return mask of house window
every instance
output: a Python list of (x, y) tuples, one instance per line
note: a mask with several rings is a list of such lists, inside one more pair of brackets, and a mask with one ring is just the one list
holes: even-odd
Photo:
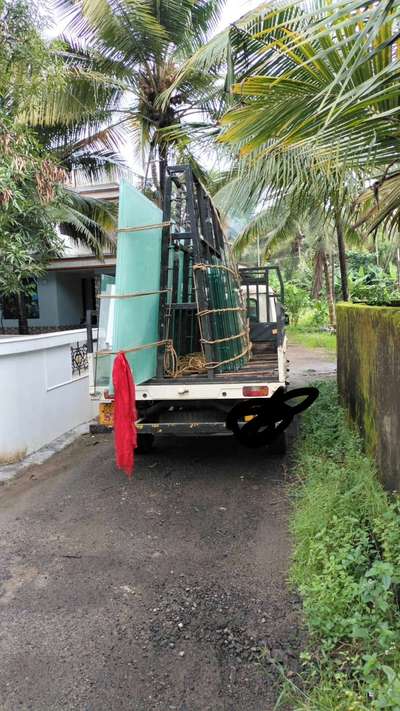
[[(30, 293), (24, 295), (27, 319), (36, 319), (40, 318), (40, 314), (39, 305), (37, 283), (32, 281)], [(18, 319), (19, 315), (18, 300), (16, 295), (12, 295), (8, 296), (4, 296), (1, 303), (2, 309), (2, 315), (3, 319)]]

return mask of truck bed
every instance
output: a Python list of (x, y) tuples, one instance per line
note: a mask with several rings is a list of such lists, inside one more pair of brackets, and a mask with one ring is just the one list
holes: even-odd
[(215, 383), (240, 382), (279, 382), (278, 353), (275, 347), (265, 348), (261, 351), (253, 353), (252, 356), (246, 365), (236, 371), (220, 373), (214, 373), (214, 377), (210, 378), (207, 373), (197, 374), (187, 374), (180, 377), (172, 378), (154, 378), (145, 383), (149, 385), (166, 384), (171, 381), (185, 383), (207, 383), (211, 382)]

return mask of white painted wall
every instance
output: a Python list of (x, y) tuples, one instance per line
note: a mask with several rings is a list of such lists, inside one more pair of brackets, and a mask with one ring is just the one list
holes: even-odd
[(81, 424), (87, 422), (95, 416), (95, 407), (89, 397), (88, 374), (72, 376), (70, 345), (86, 342), (86, 330), (78, 330), (21, 337), (0, 338), (0, 390), (1, 396), (0, 419), (0, 464), (32, 452), (49, 443), (54, 439)]

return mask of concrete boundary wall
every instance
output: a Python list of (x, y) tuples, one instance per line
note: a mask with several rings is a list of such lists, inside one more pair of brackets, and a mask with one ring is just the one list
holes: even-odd
[(46, 445), (61, 435), (91, 419), (94, 415), (94, 406), (89, 397), (88, 370), (82, 369), (78, 372), (72, 369), (71, 348), (86, 343), (86, 330), (81, 329), (72, 331), (21, 337), (0, 338), (0, 464), (16, 461)]
[(338, 304), (337, 309), (338, 370), (338, 383), (341, 400), (348, 410), (351, 418), (358, 426), (365, 443), (366, 451), (375, 457), (384, 484), (390, 490), (400, 490), (400, 308), (345, 304)]

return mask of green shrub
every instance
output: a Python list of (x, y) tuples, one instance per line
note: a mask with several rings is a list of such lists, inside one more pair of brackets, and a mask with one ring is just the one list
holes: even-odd
[(305, 310), (309, 304), (309, 296), (306, 290), (295, 284), (290, 282), (285, 285), (285, 309), (290, 318), (290, 323), (296, 326), (298, 323), (301, 315)]
[(317, 328), (321, 328), (329, 325), (329, 318), (328, 305), (326, 301), (321, 300), (311, 301), (312, 314), (310, 322), (312, 326)]
[(374, 464), (362, 451), (360, 439), (349, 426), (344, 411), (337, 403), (336, 386), (330, 382), (320, 385), (320, 397), (315, 405), (303, 416), (296, 456), (300, 484), (295, 486), (295, 513), (293, 525), (295, 544), (292, 578), (302, 597), (305, 619), (309, 632), (309, 649), (303, 654), (307, 692), (299, 696), (293, 708), (317, 711), (362, 711), (366, 709), (400, 709), (400, 501), (389, 499), (378, 480)]
[(395, 279), (380, 266), (374, 263), (375, 255), (369, 255), (353, 253), (349, 253), (348, 257), (349, 263), (349, 282), (352, 301), (359, 301), (371, 304), (384, 304), (400, 300), (400, 294), (395, 283)]

